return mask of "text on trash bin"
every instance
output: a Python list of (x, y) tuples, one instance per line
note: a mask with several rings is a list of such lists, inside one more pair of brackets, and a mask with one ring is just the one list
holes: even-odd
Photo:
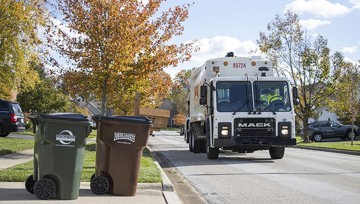
[(67, 130), (64, 130), (62, 131), (58, 134), (56, 134), (56, 141), (58, 141), (62, 144), (64, 145), (68, 145), (72, 142), (75, 142), (76, 138), (76, 137), (71, 131)]
[(114, 133), (114, 141), (118, 143), (122, 143), (126, 144), (135, 143), (136, 134), (132, 133), (115, 132)]

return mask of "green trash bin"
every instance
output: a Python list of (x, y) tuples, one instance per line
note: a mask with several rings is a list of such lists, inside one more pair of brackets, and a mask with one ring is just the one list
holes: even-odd
[(65, 113), (58, 113), (54, 114), (43, 114), (30, 116), (31, 121), (36, 125), (36, 132), (34, 140), (34, 174), (28, 177), (25, 183), (25, 186), (29, 193), (34, 193), (39, 199), (50, 199), (54, 198), (64, 200), (73, 200), (78, 198), (80, 185), (80, 181), (87, 137), (91, 131), (90, 122), (83, 114)]
[(97, 130), (96, 149), (96, 164), (95, 173), (92, 177), (90, 186), (93, 193), (101, 195), (107, 193), (114, 195), (127, 196), (134, 196), (136, 192), (137, 182), (142, 154), (144, 148), (147, 144), (151, 122), (149, 118), (142, 116), (115, 116), (111, 117), (105, 116), (96, 116), (92, 118), (96, 123)]

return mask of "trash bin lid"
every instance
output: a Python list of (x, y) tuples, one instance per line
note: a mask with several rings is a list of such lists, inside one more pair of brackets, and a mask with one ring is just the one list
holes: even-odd
[(39, 114), (39, 117), (42, 117), (43, 119), (47, 119), (64, 120), (83, 121), (90, 121), (87, 118), (87, 116), (77, 113), (54, 113), (50, 114)]
[(94, 118), (92, 119), (96, 120), (100, 120), (98, 121), (104, 120), (108, 120), (120, 122), (136, 123), (139, 124), (151, 124), (151, 119), (147, 117), (143, 116), (105, 116), (97, 115), (92, 117)]

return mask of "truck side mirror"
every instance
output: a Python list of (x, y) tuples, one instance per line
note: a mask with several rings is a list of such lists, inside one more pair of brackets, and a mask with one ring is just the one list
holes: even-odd
[(299, 105), (299, 102), (298, 91), (297, 87), (293, 87), (293, 101), (294, 105)]
[(207, 86), (206, 85), (202, 85), (200, 88), (200, 97), (207, 97)]
[(207, 87), (206, 85), (202, 85), (200, 88), (200, 105), (206, 105), (207, 101)]

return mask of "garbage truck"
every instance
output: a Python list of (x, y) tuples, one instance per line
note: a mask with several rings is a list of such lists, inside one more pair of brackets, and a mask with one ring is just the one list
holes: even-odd
[(195, 153), (206, 153), (208, 159), (218, 159), (219, 155), (219, 148), (223, 152), (230, 151), (242, 153), (252, 153), (259, 150), (268, 150), (272, 159), (282, 159), (285, 152), (285, 147), (296, 145), (295, 132), (295, 106), (298, 102), (298, 91), (287, 77), (279, 76), (275, 76), (271, 61), (265, 60), (258, 56), (248, 57), (235, 57), (231, 51), (225, 57), (207, 60), (202, 66), (191, 69), (189, 96), (188, 94), (188, 115), (185, 127), (185, 138), (189, 145), (189, 151)]

